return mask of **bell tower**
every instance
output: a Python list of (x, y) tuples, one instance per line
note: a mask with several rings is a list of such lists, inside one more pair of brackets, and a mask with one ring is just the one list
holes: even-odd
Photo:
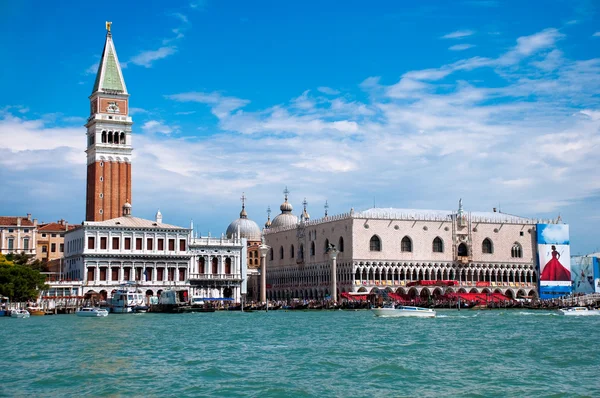
[(86, 196), (86, 221), (102, 221), (122, 216), (123, 206), (127, 203), (132, 203), (131, 181), (132, 127), (133, 122), (129, 114), (128, 101), (129, 97), (112, 38), (111, 27), (111, 22), (106, 22), (107, 33), (104, 47), (92, 93), (90, 97), (90, 115), (85, 126), (87, 130), (87, 173)]

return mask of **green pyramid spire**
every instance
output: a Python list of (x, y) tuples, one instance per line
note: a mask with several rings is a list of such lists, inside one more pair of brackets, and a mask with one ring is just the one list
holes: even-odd
[(117, 56), (115, 51), (110, 30), (107, 34), (105, 44), (92, 93), (99, 91), (114, 92), (126, 94), (126, 90)]

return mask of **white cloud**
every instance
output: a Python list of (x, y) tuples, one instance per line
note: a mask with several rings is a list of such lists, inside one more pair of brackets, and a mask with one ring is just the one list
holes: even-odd
[(322, 93), (328, 95), (336, 95), (340, 94), (340, 91), (333, 89), (333, 88), (321, 86), (322, 87), (318, 87), (317, 90)]
[(600, 31), (596, 32), (591, 36), (596, 37), (600, 37)]
[(95, 74), (97, 73), (99, 66), (99, 62), (97, 62), (95, 63), (86, 69), (85, 73), (86, 75)]
[(450, 47), (449, 46), (449, 50), (454, 51), (461, 51), (469, 49), (475, 47), (475, 45), (469, 44), (458, 44)]
[(172, 15), (177, 18), (181, 20), (183, 23), (187, 24), (189, 21), (187, 16), (181, 13), (173, 13)]
[(151, 133), (170, 134), (175, 131), (177, 127), (174, 128), (166, 125), (162, 122), (154, 120), (146, 121), (142, 126), (143, 132)]
[(142, 108), (132, 107), (129, 108), (129, 113), (130, 115), (143, 114), (147, 114), (148, 112), (148, 111)]
[(502, 56), (498, 60), (499, 65), (508, 65), (516, 63), (522, 59), (543, 50), (554, 48), (557, 41), (564, 37), (564, 35), (554, 28), (549, 28), (529, 36), (522, 36), (517, 39), (517, 44), (513, 49)]
[(145, 68), (150, 68), (153, 62), (167, 57), (176, 53), (177, 48), (173, 46), (167, 46), (154, 50), (144, 51), (135, 56), (131, 58), (129, 62), (137, 65), (147, 67)]
[(569, 242), (569, 230), (568, 225), (562, 224), (549, 224), (545, 226), (542, 232), (542, 236), (547, 243), (563, 244)]
[(248, 104), (248, 100), (241, 99), (233, 97), (227, 97), (215, 92), (211, 93), (195, 92), (188, 92), (179, 94), (167, 95), (166, 98), (181, 102), (196, 102), (211, 105), (213, 114), (219, 118), (224, 118), (231, 112)]
[(441, 37), (444, 39), (458, 39), (470, 36), (474, 34), (475, 32), (471, 30), (459, 30), (447, 34)]

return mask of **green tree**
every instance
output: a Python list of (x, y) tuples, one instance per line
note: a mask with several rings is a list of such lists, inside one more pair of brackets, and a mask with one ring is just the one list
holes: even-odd
[(38, 271), (31, 268), (27, 265), (21, 265), (15, 264), (2, 255), (0, 255), (0, 295), (9, 297), (10, 300), (19, 302), (36, 299), (39, 295), (39, 291), (49, 289), (45, 282), (45, 276)]
[(42, 272), (48, 272), (47, 264), (38, 259), (34, 259), (34, 255), (27, 254), (23, 251), (24, 252), (13, 254), (8, 254), (6, 257), (7, 260), (12, 261), (13, 264), (18, 265), (26, 266), (32, 269)]

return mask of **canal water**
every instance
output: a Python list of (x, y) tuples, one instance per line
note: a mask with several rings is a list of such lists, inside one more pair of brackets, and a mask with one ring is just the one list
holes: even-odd
[(0, 318), (1, 355), (0, 360), (0, 396), (162, 396), (335, 397), (468, 396), (477, 397), (504, 396), (600, 396), (600, 317), (562, 317), (553, 312), (510, 310), (498, 311), (441, 310), (436, 319), (376, 318), (368, 311), (260, 312), (249, 313), (227, 312), (192, 314), (162, 314), (110, 315), (106, 318), (79, 318), (73, 315), (48, 316), (25, 319)]

